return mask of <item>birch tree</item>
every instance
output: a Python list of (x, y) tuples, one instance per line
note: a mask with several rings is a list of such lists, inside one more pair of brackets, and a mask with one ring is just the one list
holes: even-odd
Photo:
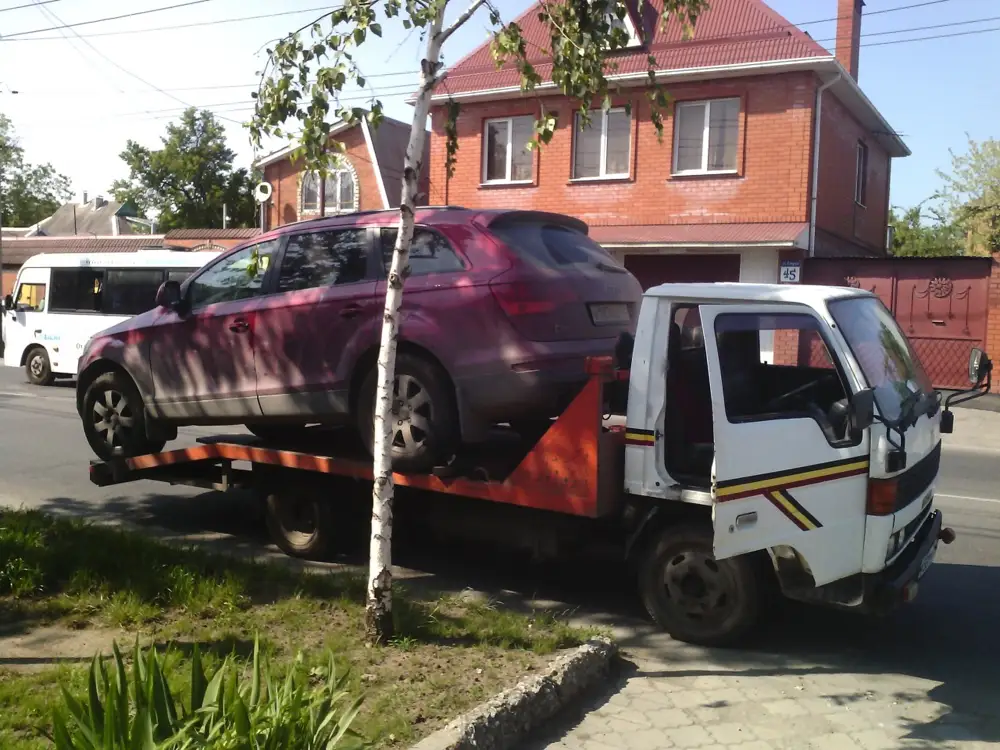
[[(377, 370), (370, 563), (366, 611), (366, 630), (370, 642), (381, 643), (392, 637), (391, 552), (393, 490), (390, 431), (399, 311), (409, 267), (409, 250), (414, 228), (414, 208), (431, 99), (436, 91), (447, 91), (443, 53), (450, 37), (473, 17), (488, 23), (495, 66), (518, 71), (523, 96), (537, 96), (541, 108), (529, 149), (549, 143), (558, 122), (546, 109), (540, 86), (552, 84), (545, 93), (561, 93), (579, 104), (580, 128), (589, 125), (589, 111), (596, 105), (608, 110), (615, 90), (616, 56), (632, 43), (626, 24), (630, 3), (642, 18), (644, 0), (542, 0), (536, 7), (538, 20), (548, 28), (548, 48), (541, 51), (553, 65), (546, 79), (538, 73), (528, 57), (538, 60), (538, 49), (531, 54), (520, 25), (504, 16), (497, 0), (463, 0), (463, 4), (449, 0), (345, 0), (344, 4), (279, 40), (268, 52), (250, 128), (252, 142), (259, 147), (265, 137), (287, 138), (298, 144), (295, 155), (306, 169), (326, 174), (345, 148), (329, 135), (333, 123), (358, 124), (363, 118), (376, 128), (383, 117), (383, 104), (374, 93), (366, 108), (344, 106), (340, 95), (366, 88), (365, 74), (357, 60), (360, 48), (378, 45), (384, 21), (418, 33), (424, 50), (413, 100), (413, 123), (405, 155), (398, 230), (389, 272)], [(709, 0), (656, 0), (652, 3), (661, 24), (679, 23), (688, 34)], [(654, 54), (647, 54), (648, 78), (644, 91), (649, 102), (650, 124), (661, 135), (670, 100), (657, 81), (658, 64)], [(458, 152), (456, 123), (460, 105), (450, 99), (447, 106), (447, 170), (450, 175)]]

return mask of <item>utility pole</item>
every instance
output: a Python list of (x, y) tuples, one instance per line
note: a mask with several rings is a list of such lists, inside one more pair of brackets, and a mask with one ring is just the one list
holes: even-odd
[(225, 229), (227, 228), (228, 218), (227, 211), (227, 207), (225, 203), (223, 203), (222, 210), (222, 228)]

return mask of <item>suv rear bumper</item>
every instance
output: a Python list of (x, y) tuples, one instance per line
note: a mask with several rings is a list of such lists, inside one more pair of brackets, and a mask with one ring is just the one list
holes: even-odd
[(893, 563), (878, 573), (863, 576), (863, 603), (859, 609), (874, 614), (887, 614), (902, 604), (911, 601), (916, 596), (917, 583), (926, 571), (926, 560), (936, 551), (943, 524), (943, 514), (935, 509), (927, 518), (921, 528), (907, 547)]

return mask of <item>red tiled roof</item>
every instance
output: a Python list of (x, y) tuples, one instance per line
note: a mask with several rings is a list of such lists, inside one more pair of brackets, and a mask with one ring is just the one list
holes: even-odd
[(73, 236), (16, 238), (3, 240), (3, 264), (19, 265), (32, 256), (43, 253), (108, 252), (131, 252), (151, 247), (159, 248), (164, 246), (163, 235), (133, 235), (125, 237), (87, 237)]
[(600, 243), (610, 245), (716, 245), (720, 246), (753, 244), (768, 245), (793, 245), (808, 229), (808, 223), (744, 223), (738, 224), (655, 225), (590, 226), (589, 237)]
[[(652, 31), (652, 40), (648, 47), (617, 53), (613, 58), (617, 64), (616, 74), (645, 73), (648, 69), (647, 55), (654, 54), (657, 70), (677, 70), (831, 56), (830, 52), (769, 7), (761, 0), (712, 0), (710, 8), (699, 17), (692, 40), (683, 40), (681, 23), (672, 18), (664, 30), (658, 21), (664, 0), (647, 0), (640, 35), (648, 39)], [(520, 75), (511, 65), (496, 71), (489, 46), (486, 42), (450, 69), (447, 79), (447, 93), (454, 94), (482, 91), (520, 85)], [(539, 5), (534, 5), (518, 18), (529, 51), (528, 58), (544, 81), (550, 81), (551, 66), (544, 51), (551, 45), (547, 28), (537, 17)]]
[(207, 228), (205, 229), (177, 229), (168, 231), (165, 236), (165, 240), (197, 240), (250, 239), (260, 234), (260, 228)]

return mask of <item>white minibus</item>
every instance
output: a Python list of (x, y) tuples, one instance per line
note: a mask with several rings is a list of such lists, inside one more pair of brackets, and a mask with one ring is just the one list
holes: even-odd
[(149, 249), (133, 252), (42, 254), (29, 258), (20, 269), (13, 292), (3, 300), (2, 321), (3, 361), (6, 366), (24, 367), (29, 381), (37, 385), (49, 385), (58, 377), (75, 377), (81, 349), (93, 335), (133, 316), (152, 309), (158, 286), (168, 279), (181, 281), (220, 254), (215, 252)]

